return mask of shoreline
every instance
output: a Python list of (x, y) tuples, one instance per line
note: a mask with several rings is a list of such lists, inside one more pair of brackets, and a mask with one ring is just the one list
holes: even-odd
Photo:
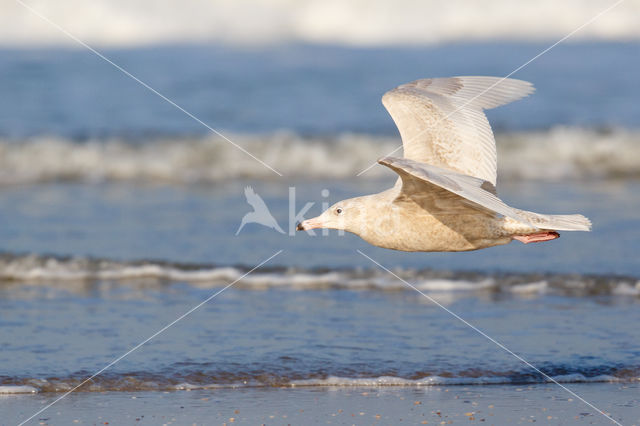
[[(31, 420), (28, 424), (58, 425), (62, 424), (323, 424), (450, 424), (462, 421), (476, 421), (488, 424), (509, 424), (541, 422), (548, 424), (561, 424), (586, 421), (590, 424), (614, 424), (555, 384), (527, 386), (498, 385), (413, 387), (402, 388), (380, 387), (268, 388), (214, 389), (177, 392), (127, 392), (73, 393)], [(572, 390), (597, 407), (613, 415), (615, 420), (624, 424), (638, 424), (640, 420), (640, 384), (591, 383), (570, 385)], [(20, 423), (60, 395), (58, 394), (36, 394), (32, 395), (0, 395), (0, 411), (6, 424)]]

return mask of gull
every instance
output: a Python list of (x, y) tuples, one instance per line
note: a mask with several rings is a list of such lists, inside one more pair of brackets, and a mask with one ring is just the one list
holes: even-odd
[(262, 198), (253, 190), (251, 186), (247, 186), (244, 191), (247, 203), (253, 207), (254, 211), (248, 213), (243, 216), (241, 223), (235, 235), (237, 236), (245, 225), (249, 223), (257, 223), (275, 230), (281, 234), (285, 233), (279, 225), (269, 210)]
[(552, 240), (559, 237), (558, 231), (589, 231), (592, 223), (583, 215), (547, 215), (517, 209), (508, 205), (499, 198), (496, 189), (497, 167), (496, 143), (484, 111), (522, 98), (535, 91), (531, 83), (519, 80), (492, 77), (471, 76), (461, 77), (421, 79), (400, 86), (384, 94), (382, 101), (398, 128), (403, 144), (404, 158), (384, 157), (377, 161), (400, 175), (393, 187), (380, 193), (343, 200), (333, 205), (317, 217), (302, 221), (296, 229), (306, 231), (317, 228), (339, 229), (356, 234), (372, 245), (390, 249), (415, 252), (468, 251), (506, 244), (514, 240), (527, 244)]

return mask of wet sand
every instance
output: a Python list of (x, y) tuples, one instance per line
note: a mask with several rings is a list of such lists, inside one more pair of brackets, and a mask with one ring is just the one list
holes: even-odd
[[(477, 422), (490, 425), (538, 423), (549, 424), (614, 424), (554, 384), (517, 387), (512, 386), (384, 387), (339, 387), (218, 389), (166, 392), (132, 392), (78, 393), (72, 394), (36, 417), (29, 424), (66, 425), (72, 424), (109, 425), (144, 424), (150, 425), (255, 424), (275, 425), (320, 424), (467, 424)], [(640, 424), (640, 384), (589, 383), (569, 385), (572, 390), (611, 415), (620, 423), (626, 425)], [(62, 394), (4, 395), (0, 396), (0, 409), (3, 425), (18, 424)]]

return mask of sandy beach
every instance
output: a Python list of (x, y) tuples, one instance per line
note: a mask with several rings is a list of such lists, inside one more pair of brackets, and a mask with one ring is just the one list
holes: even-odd
[[(153, 425), (231, 425), (238, 424), (255, 425), (350, 424), (363, 425), (406, 424), (482, 424), (493, 425), (538, 423), (552, 425), (564, 424), (605, 425), (612, 423), (553, 384), (530, 386), (461, 386), (414, 388), (410, 387), (356, 387), (241, 389), (228, 389), (161, 392), (132, 392), (79, 393), (70, 395), (49, 411), (37, 417), (37, 424), (48, 425), (82, 424), (87, 425), (122, 425), (126, 424)], [(636, 425), (640, 423), (638, 384), (601, 384), (572, 384), (571, 389), (588, 399), (597, 402), (600, 408), (624, 425)], [(58, 396), (42, 394), (0, 396), (0, 409), (3, 414), (2, 424), (16, 424)]]

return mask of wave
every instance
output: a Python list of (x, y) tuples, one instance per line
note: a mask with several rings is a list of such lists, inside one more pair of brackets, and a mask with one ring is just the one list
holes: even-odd
[(1, 386), (0, 384), (0, 394), (18, 394), (31, 393), (35, 393), (40, 392), (38, 388), (32, 386), (22, 385), (9, 385)]
[[(21, 184), (56, 181), (79, 181), (83, 182), (126, 181), (176, 183), (214, 182), (242, 178), (277, 179), (277, 175), (226, 141), (212, 136), (201, 138), (168, 139), (140, 142), (113, 139), (102, 141), (95, 140), (80, 142), (52, 137), (39, 137), (22, 141), (0, 140), (0, 185)], [(619, 129), (606, 131), (559, 127), (547, 131), (521, 132), (497, 134), (500, 178), (508, 179), (541, 179), (640, 178), (640, 131)], [(230, 135), (233, 141), (288, 177), (321, 178), (352, 178), (383, 156), (395, 151), (395, 155), (401, 155), (399, 138), (346, 133), (331, 137), (304, 137), (284, 131), (259, 135)], [(386, 168), (377, 165), (361, 176), (372, 178), (392, 175)]]
[[(68, 258), (48, 256), (0, 254), (0, 285), (41, 285), (54, 286), (72, 291), (85, 291), (87, 284), (105, 281), (143, 287), (162, 286), (169, 282), (184, 282), (200, 288), (217, 288), (239, 279), (250, 268), (242, 266), (225, 266), (171, 263), (155, 261), (119, 261), (78, 257)], [(640, 297), (640, 279), (632, 277), (569, 274), (497, 273), (485, 273), (461, 271), (398, 269), (394, 273), (411, 283), (420, 291), (432, 293), (500, 293), (522, 296), (557, 294), (576, 297), (607, 295), (626, 297)], [(352, 290), (394, 291), (408, 290), (404, 283), (384, 272), (376, 269), (365, 270), (361, 269), (307, 270), (295, 268), (272, 267), (258, 270), (238, 281), (235, 287), (251, 290), (261, 290), (269, 288), (287, 288), (303, 290), (345, 289)]]
[[(78, 0), (66, 0), (63, 6), (47, 2), (38, 2), (34, 9), (85, 42), (103, 45), (122, 46), (209, 41), (238, 44), (259, 44), (279, 42), (306, 42), (372, 46), (406, 43), (434, 43), (459, 40), (492, 39), (548, 40), (563, 37), (594, 17), (612, 4), (608, 2), (587, 2), (576, 0), (523, 2), (516, 7), (503, 0), (452, 0), (444, 4), (435, 0), (417, 2), (406, 0), (390, 4), (384, 0), (346, 2), (339, 0), (286, 0), (275, 2), (268, 0), (190, 0), (189, 6), (177, 7), (173, 2), (154, 2), (150, 0), (100, 0), (89, 3)], [(52, 28), (37, 16), (12, 0), (2, 0), (0, 5), (6, 18), (0, 30), (0, 39), (4, 45), (33, 45), (74, 44), (71, 40)], [(639, 2), (630, 0), (612, 9), (573, 35), (571, 39), (640, 39), (640, 28), (637, 24)]]
[[(378, 376), (364, 373), (353, 376), (331, 375), (309, 372), (284, 375), (274, 372), (262, 371), (258, 373), (250, 371), (194, 371), (168, 374), (147, 372), (105, 373), (80, 386), (79, 391), (95, 392), (114, 391), (167, 391), (230, 388), (263, 387), (416, 387), (450, 385), (489, 385), (498, 384), (521, 385), (547, 383), (548, 379), (538, 373), (526, 371), (480, 371), (473, 369), (454, 373), (447, 371), (436, 373), (415, 372), (411, 378), (388, 375)], [(640, 380), (640, 367), (596, 367), (583, 370), (559, 366), (546, 369), (549, 376), (559, 383), (634, 382)], [(80, 372), (67, 377), (34, 378), (30, 377), (0, 377), (0, 394), (51, 392), (66, 392), (79, 386), (90, 373)]]

